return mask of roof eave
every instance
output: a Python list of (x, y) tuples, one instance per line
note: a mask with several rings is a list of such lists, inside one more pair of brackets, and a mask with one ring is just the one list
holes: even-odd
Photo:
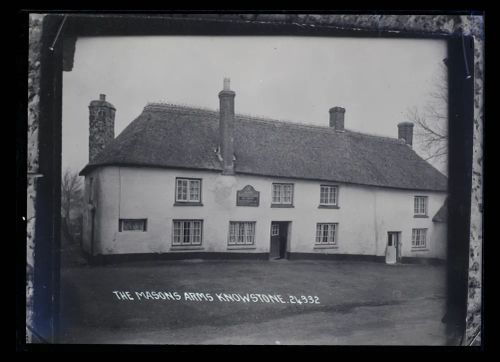
[[(371, 187), (377, 187), (387, 189), (430, 192), (440, 192), (444, 193), (448, 192), (447, 187), (441, 188), (434, 188), (430, 187), (426, 188), (417, 188), (388, 186), (373, 184), (359, 183), (317, 178), (307, 178), (290, 176), (286, 176), (269, 174), (248, 172), (235, 170), (235, 174), (279, 178), (303, 180), (337, 183)], [(95, 169), (101, 167), (114, 166), (125, 167), (148, 168), (175, 169), (182, 169), (187, 170), (221, 172), (223, 168), (205, 168), (185, 167), (175, 166), (155, 165), (151, 165), (128, 163), (115, 163), (87, 164), (79, 173), (80, 176), (85, 176)]]

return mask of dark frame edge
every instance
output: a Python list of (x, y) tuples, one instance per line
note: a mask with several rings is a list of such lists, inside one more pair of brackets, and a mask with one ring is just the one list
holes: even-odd
[[(62, 19), (62, 15), (50, 14), (44, 19), (41, 58), (40, 111), (40, 172), (45, 176), (38, 182), (36, 240), (36, 264), (34, 305), (43, 309), (37, 311), (34, 326), (38, 331), (46, 330), (45, 335), (54, 343), (58, 330), (57, 316), (59, 309), (58, 298), (59, 268), (59, 254), (60, 238), (59, 233), (60, 181), (61, 163), (60, 159), (61, 141), (62, 38), (57, 42), (53, 53), (48, 49), (54, 40)], [(449, 241), (454, 235), (459, 236), (452, 249), (448, 241), (448, 249), (452, 251), (452, 258), (456, 263), (448, 263), (448, 280), (454, 287), (448, 290), (448, 302), (454, 296), (463, 296), (463, 307), (454, 306), (447, 320), (450, 327), (459, 328), (465, 336), (465, 324), (467, 297), (468, 248), (469, 243), (472, 146), (473, 104), (473, 52), (464, 51), (464, 42), (473, 49), (473, 36), (462, 36), (454, 34), (446, 37), (449, 46), (450, 74), (449, 82), (451, 91), (450, 95), (449, 110), (459, 110), (454, 117), (450, 111), (450, 179), (457, 177), (450, 185), (450, 210), (455, 210), (456, 214), (450, 215), (449, 225), (460, 225), (464, 233), (461, 238), (456, 228), (449, 228)], [(459, 73), (463, 73), (464, 67), (469, 69), (472, 79), (460, 79)], [(367, 31), (366, 36), (373, 37), (385, 32)], [(426, 34), (412, 34), (405, 37), (427, 37)], [(41, 268), (43, 258), (52, 261)], [(460, 160), (459, 172), (452, 170)], [(45, 292), (40, 291), (40, 285), (46, 285)], [(457, 290), (465, 285), (465, 294)], [(335, 36), (335, 29), (330, 29), (331, 36)], [(390, 36), (405, 38), (404, 34), (395, 35)], [(43, 320), (42, 316), (48, 317), (49, 322)], [(463, 254), (455, 250), (463, 248)], [(194, 20), (186, 19), (185, 24)], [(461, 224), (453, 221), (461, 219)], [(467, 166), (464, 173), (463, 163)]]

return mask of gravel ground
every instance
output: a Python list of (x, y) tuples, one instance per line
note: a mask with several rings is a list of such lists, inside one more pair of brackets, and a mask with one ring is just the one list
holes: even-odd
[[(88, 266), (83, 263), (72, 264), (61, 269), (61, 343), (193, 344), (285, 344), (442, 345), (446, 343), (445, 326), (441, 321), (445, 311), (445, 267), (426, 265), (389, 265), (374, 262), (314, 261), (211, 261), (191, 260), (187, 261), (141, 262), (102, 266)], [(252, 296), (255, 301), (222, 301), (216, 296), (220, 293), (245, 295), (250, 294), (280, 295), (282, 299), (274, 298), (274, 303), (265, 301), (262, 296)], [(178, 300), (161, 299), (164, 294), (152, 295), (160, 299), (147, 299), (145, 293), (139, 301), (136, 292), (177, 292)], [(114, 291), (128, 292), (135, 300), (119, 300)], [(191, 296), (184, 293), (200, 293)]]

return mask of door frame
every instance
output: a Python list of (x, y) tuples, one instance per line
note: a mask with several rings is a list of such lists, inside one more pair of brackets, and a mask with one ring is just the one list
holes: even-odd
[[(274, 222), (280, 225), (280, 239), (281, 237), (281, 229), (283, 225), (286, 225), (286, 232), (287, 230), (286, 241), (283, 243), (285, 244), (285, 248), (283, 257), (281, 257), (281, 251), (280, 254), (280, 259), (288, 259), (289, 257), (290, 249), (291, 231), (291, 227), (292, 221), (288, 220), (271, 220), (269, 229), (270, 233), (269, 235), (270, 237), (269, 241), (270, 245), (269, 254), (271, 256), (272, 231), (272, 226)], [(280, 248), (281, 246), (281, 241), (280, 243)]]
[(396, 251), (396, 263), (399, 263), (401, 259), (401, 249), (402, 231), (388, 231), (387, 234), (388, 238), (386, 242), (386, 247), (388, 247), (389, 238), (391, 234), (393, 234), (397, 235), (397, 239), (395, 243)]

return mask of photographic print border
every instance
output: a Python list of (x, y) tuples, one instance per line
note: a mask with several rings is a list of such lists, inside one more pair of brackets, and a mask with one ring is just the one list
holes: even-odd
[[(18, 126), (18, 136), (25, 129), (28, 138), (25, 150), (17, 148), (18, 158), (27, 160), (26, 169), (18, 168), (18, 180), (25, 181), (27, 195), (17, 203), (27, 205), (26, 213), (21, 207), (17, 220), (26, 217), (17, 230), (26, 233), (26, 246), (24, 250), (26, 281), (26, 336), (18, 339), (31, 343), (57, 343), (58, 323), (59, 250), (61, 150), (62, 72), (72, 70), (76, 39), (81, 36), (140, 35), (280, 35), (307, 36), (414, 38), (438, 38), (448, 41), (450, 151), (449, 156), (449, 173), (448, 294), (448, 313), (445, 317), (452, 345), (479, 345), (481, 336), (482, 226), (482, 176), (484, 25), (482, 15), (458, 15), (420, 14), (416, 15), (300, 14), (292, 13), (270, 14), (132, 14), (26, 13), (29, 45), (28, 59), (23, 61), (28, 71), (28, 102), (19, 106), (20, 118), (27, 117), (25, 128)], [(25, 89), (19, 99), (25, 99)]]

